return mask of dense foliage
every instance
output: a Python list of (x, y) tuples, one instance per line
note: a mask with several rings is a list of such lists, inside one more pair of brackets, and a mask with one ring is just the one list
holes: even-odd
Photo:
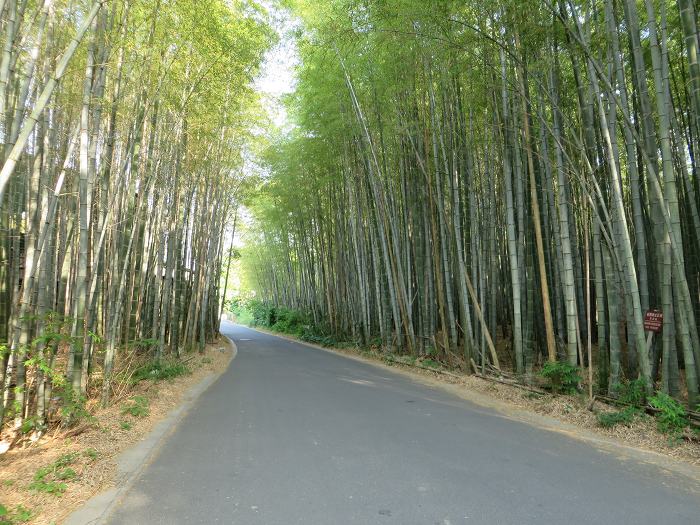
[[(700, 89), (697, 5), (691, 0), (455, 1), (287, 0), (287, 4), (304, 25), (296, 37), (300, 56), (297, 91), (288, 103), (295, 127), (275, 137), (264, 159), (271, 176), (250, 208), (255, 222), (243, 260), (249, 285), (266, 304), (307, 312), (315, 324), (328, 324), (333, 335), (367, 342), (378, 336), (386, 348), (419, 355), (434, 347), (442, 360), (457, 364), (510, 364), (517, 374), (528, 376), (545, 361), (588, 367), (600, 391), (614, 394), (621, 381), (641, 378), (648, 394), (657, 388), (675, 397), (687, 395), (693, 406), (699, 395), (700, 220), (699, 207)], [(663, 331), (648, 345), (642, 317), (652, 307), (663, 311)]]
[(220, 312), (219, 275), (244, 181), (243, 168), (246, 146), (261, 113), (253, 83), (264, 54), (274, 40), (263, 9), (252, 0), (1, 0), (0, 5), (0, 139), (0, 390), (0, 424), (12, 437), (27, 429), (42, 433), (51, 422), (71, 422), (79, 415), (87, 395), (110, 398), (112, 381), (122, 350), (129, 348), (155, 363), (141, 372), (164, 377), (185, 372), (178, 366), (162, 362), (191, 348), (202, 348), (218, 331)]

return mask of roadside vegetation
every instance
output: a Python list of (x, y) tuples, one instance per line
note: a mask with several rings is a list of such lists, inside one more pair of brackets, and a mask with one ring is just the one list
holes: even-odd
[[(286, 102), (294, 126), (273, 135), (261, 158), (270, 173), (248, 206), (252, 217), (240, 259), (247, 291), (251, 290), (250, 322), (331, 346), (339, 344), (374, 349), (393, 358), (436, 362), (449, 369), (567, 396), (582, 395), (593, 408), (602, 402), (617, 409), (601, 409), (600, 425), (614, 427), (633, 423), (645, 414), (655, 417), (661, 431), (691, 439), (700, 397), (700, 191), (700, 78), (697, 4), (689, 0), (512, 1), (458, 2), (346, 0), (289, 0), (290, 14), (302, 22), (294, 36), (300, 59), (295, 93)], [(663, 319), (659, 328), (645, 326), (646, 313)]]
[(78, 420), (71, 426), (52, 426), (41, 439), (14, 447), (0, 456), (0, 501), (7, 513), (3, 515), (0, 507), (0, 525), (13, 525), (24, 523), (48, 524), (61, 523), (64, 518), (92, 496), (118, 482), (116, 462), (119, 454), (127, 448), (139, 442), (168, 414), (181, 403), (186, 393), (206, 376), (224, 372), (232, 356), (228, 343), (220, 338), (214, 345), (207, 345), (204, 355), (197, 353), (189, 356), (186, 363), (178, 362), (176, 374), (169, 365), (161, 368), (169, 371), (166, 377), (151, 373), (156, 367), (149, 363), (133, 363), (128, 374), (125, 368), (119, 374), (132, 379), (115, 380), (113, 403), (104, 408), (89, 398), (86, 404), (86, 417)]
[(0, 447), (30, 446), (49, 432), (85, 427), (98, 404), (105, 407), (141, 380), (174, 378), (187, 372), (186, 361), (217, 337), (223, 296), (220, 279), (225, 254), (230, 247), (237, 210), (249, 182), (243, 172), (243, 155), (254, 125), (260, 122), (253, 81), (264, 55), (274, 39), (261, 8), (250, 1), (197, 0), (27, 1), (0, 1), (0, 22), (3, 53), (0, 67)]

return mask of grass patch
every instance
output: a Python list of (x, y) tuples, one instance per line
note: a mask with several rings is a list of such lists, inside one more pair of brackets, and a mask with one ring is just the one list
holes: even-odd
[(441, 368), (441, 364), (438, 362), (432, 359), (425, 359), (421, 361), (421, 365), (427, 367), (435, 369), (437, 369)]
[(77, 478), (77, 472), (68, 466), (75, 462), (79, 455), (78, 453), (63, 454), (53, 463), (36, 471), (33, 482), (28, 487), (29, 490), (59, 496), (63, 494), (67, 488), (67, 482)]
[(173, 362), (155, 361), (147, 364), (135, 370), (131, 377), (130, 382), (134, 384), (147, 380), (154, 381), (169, 380), (191, 373), (189, 369), (184, 363), (172, 361)]
[(63, 482), (51, 481), (35, 481), (30, 484), (28, 488), (33, 491), (55, 495), (60, 496), (65, 492), (67, 488), (67, 484)]
[(629, 426), (639, 414), (641, 410), (636, 407), (627, 407), (624, 409), (619, 411), (607, 413), (599, 413), (597, 417), (599, 425), (604, 428), (611, 428), (620, 424), (627, 426)]
[(122, 415), (129, 415), (141, 418), (145, 417), (149, 415), (149, 403), (147, 398), (143, 396), (135, 396), (130, 398), (126, 403), (122, 405)]
[(21, 505), (19, 505), (12, 511), (0, 503), (0, 525), (15, 525), (21, 523), (25, 523), (31, 520), (33, 516), (32, 515), (32, 511)]

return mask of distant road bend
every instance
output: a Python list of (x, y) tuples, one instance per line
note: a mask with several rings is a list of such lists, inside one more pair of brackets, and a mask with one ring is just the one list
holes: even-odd
[(107, 522), (113, 525), (165, 524), (314, 525), (373, 524), (422, 525), (493, 524), (700, 524), (700, 496), (694, 481), (635, 460), (623, 460), (564, 435), (530, 426), (386, 370), (225, 322), (223, 331), (237, 343), (240, 352), (230, 368), (201, 398), (167, 441)]

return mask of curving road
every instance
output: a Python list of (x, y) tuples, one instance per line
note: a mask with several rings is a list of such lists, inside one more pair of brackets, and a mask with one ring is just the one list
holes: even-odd
[(166, 442), (107, 522), (113, 525), (165, 524), (314, 525), (373, 524), (417, 525), (498, 524), (700, 524), (700, 495), (695, 481), (635, 460), (623, 460), (580, 441), (510, 419), (446, 393), (376, 367), (225, 322), (223, 329), (236, 343), (240, 352), (230, 368), (202, 397)]

